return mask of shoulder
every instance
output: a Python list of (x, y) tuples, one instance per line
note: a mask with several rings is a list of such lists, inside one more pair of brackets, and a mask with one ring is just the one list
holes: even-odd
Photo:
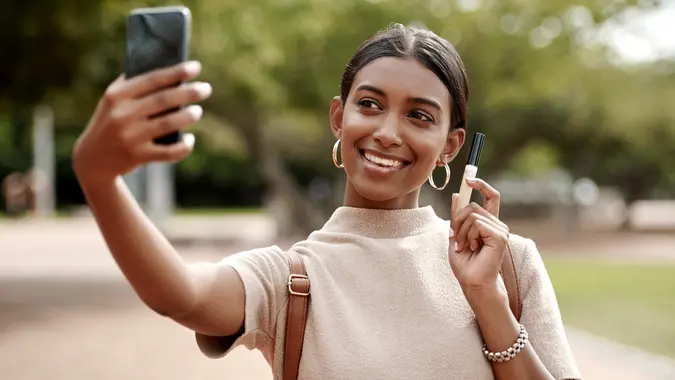
[(541, 257), (535, 242), (531, 239), (517, 234), (511, 233), (509, 236), (508, 246), (511, 252), (514, 262), (515, 267), (519, 272), (524, 269), (530, 263), (534, 260), (541, 260)]
[(520, 288), (524, 297), (526, 298), (534, 293), (543, 292), (542, 294), (547, 293), (547, 289), (551, 287), (551, 282), (542, 256), (533, 239), (514, 234), (510, 235), (509, 243)]
[(220, 261), (220, 265), (226, 265), (232, 267), (239, 275), (245, 283), (253, 279), (267, 287), (274, 288), (285, 289), (288, 278), (290, 274), (290, 267), (291, 263), (290, 258), (291, 252), (296, 254), (302, 258), (307, 267), (317, 259), (314, 246), (304, 240), (294, 244), (286, 250), (282, 249), (278, 245), (274, 245), (238, 252), (226, 257)]
[(228, 256), (221, 260), (219, 264), (231, 267), (238, 275), (244, 284), (247, 291), (257, 289), (268, 296), (281, 291), (290, 272), (289, 263), (286, 252), (277, 245), (257, 248), (238, 252)]
[(265, 246), (238, 252), (228, 256), (221, 260), (221, 264), (236, 265), (268, 266), (273, 267), (277, 266), (285, 261), (285, 252), (278, 245)]

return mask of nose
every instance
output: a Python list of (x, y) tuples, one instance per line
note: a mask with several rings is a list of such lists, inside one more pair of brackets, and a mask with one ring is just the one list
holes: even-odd
[(384, 147), (398, 146), (402, 145), (402, 141), (400, 131), (400, 123), (398, 118), (392, 113), (386, 117), (383, 122), (373, 135), (374, 139)]

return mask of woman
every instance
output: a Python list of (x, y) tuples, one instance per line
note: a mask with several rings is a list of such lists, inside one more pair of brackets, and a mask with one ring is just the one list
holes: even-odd
[[(454, 211), (451, 223), (438, 218), (431, 207), (418, 207), (419, 191), (436, 166), (444, 167), (457, 155), (465, 140), (468, 82), (461, 59), (449, 43), (427, 30), (395, 25), (366, 41), (355, 54), (342, 77), (341, 95), (332, 100), (329, 121), (343, 160), (335, 164), (346, 172), (347, 182), (343, 207), (338, 208), (323, 227), (289, 249), (303, 257), (311, 281), (312, 291), (299, 375), (299, 379), (580, 379), (565, 335), (553, 289), (534, 242), (508, 233), (508, 227), (498, 219), (499, 193), (480, 178), (468, 183), (486, 197), (483, 207), (475, 204)], [(167, 90), (165, 85), (197, 78), (201, 66), (192, 62), (126, 80), (122, 76), (110, 85), (74, 150), (74, 168), (94, 214), (114, 258), (139, 296), (153, 310), (194, 330), (202, 353), (219, 358), (238, 345), (263, 351), (277, 379), (282, 379), (287, 296), (288, 259), (277, 246), (242, 252), (214, 264), (187, 265), (142, 212), (119, 176), (149, 161), (179, 161), (191, 152), (195, 138), (188, 133), (182, 142), (169, 146), (153, 145), (152, 138), (185, 128), (199, 119), (203, 110), (194, 104), (170, 115), (147, 119), (162, 110), (203, 100), (212, 93), (208, 83), (189, 83)], [(522, 302), (521, 326), (510, 310), (507, 295), (498, 274), (508, 239), (527, 245), (523, 253), (514, 257)], [(514, 346), (517, 337), (525, 343), (522, 350), (508, 351), (509, 361), (498, 361), (482, 351), (499, 352)]]

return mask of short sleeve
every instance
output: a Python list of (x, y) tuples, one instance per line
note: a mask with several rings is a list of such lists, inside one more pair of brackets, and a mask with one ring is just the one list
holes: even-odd
[(229, 256), (218, 263), (218, 265), (227, 265), (235, 270), (244, 286), (245, 292), (245, 317), (244, 326), (238, 335), (227, 337), (215, 337), (196, 333), (196, 340), (201, 353), (210, 358), (219, 358), (226, 355), (235, 348), (242, 345), (250, 350), (260, 349), (274, 339), (276, 317), (278, 313), (284, 306), (286, 299), (285, 285), (289, 274), (288, 262), (283, 251), (277, 246), (242, 252)]
[(542, 362), (556, 380), (569, 379), (582, 379), (581, 375), (575, 362), (564, 328), (554, 289), (540, 254), (534, 242), (530, 239), (526, 239), (526, 247), (522, 260), (519, 272), (519, 276), (523, 307), (521, 322), (527, 329), (532, 346)]

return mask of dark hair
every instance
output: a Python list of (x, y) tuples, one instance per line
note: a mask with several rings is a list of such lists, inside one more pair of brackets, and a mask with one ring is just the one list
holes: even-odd
[(356, 51), (343, 74), (341, 82), (341, 97), (344, 104), (358, 71), (371, 62), (379, 58), (385, 57), (414, 58), (434, 73), (443, 83), (449, 91), (452, 103), (451, 120), (451, 129), (466, 127), (467, 111), (467, 103), (469, 94), (468, 81), (464, 65), (455, 48), (447, 41), (429, 30), (395, 23), (365, 41)]

